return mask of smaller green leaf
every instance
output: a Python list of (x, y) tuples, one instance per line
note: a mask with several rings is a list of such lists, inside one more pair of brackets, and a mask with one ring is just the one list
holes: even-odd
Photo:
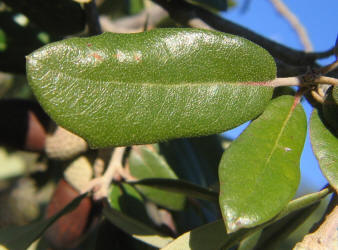
[(120, 185), (112, 184), (109, 195), (108, 201), (112, 208), (113, 208), (129, 216), (142, 221), (142, 222), (150, 224), (151, 222), (147, 214), (142, 196), (135, 189), (135, 188), (128, 184), (124, 183)]
[[(154, 146), (148, 145), (150, 146), (134, 146), (130, 154), (129, 159), (129, 166), (131, 175), (138, 179), (155, 178), (178, 179), (176, 175), (171, 169), (163, 157), (158, 154)], [(185, 197), (181, 194), (173, 193), (160, 190), (151, 187), (141, 186), (136, 186), (147, 198), (156, 203), (162, 206), (175, 210), (179, 210), (183, 208), (185, 201)]]
[(238, 137), (224, 153), (221, 161), (219, 170), (220, 182), (220, 196), (219, 200), (223, 218), (224, 218), (228, 232), (233, 232), (243, 228), (249, 228), (266, 222), (278, 214), (292, 198), (295, 194), (298, 187), (300, 174), (299, 163), (306, 135), (306, 117), (303, 109), (300, 104), (294, 106), (294, 97), (290, 96), (282, 96), (272, 100), (262, 115), (250, 124), (248, 128)]
[(173, 240), (171, 237), (163, 235), (154, 229), (141, 222), (134, 219), (110, 207), (106, 202), (103, 211), (104, 216), (112, 223), (128, 234), (137, 239), (153, 246), (160, 248), (166, 245)]
[(310, 135), (312, 147), (315, 155), (318, 160), (320, 167), (322, 172), (329, 182), (332, 187), (338, 192), (338, 140), (326, 126), (325, 126), (320, 118), (317, 109), (312, 112), (310, 123)]
[(46, 231), (52, 224), (62, 216), (74, 210), (87, 195), (87, 193), (81, 195), (76, 198), (58, 213), (51, 217), (34, 223), (23, 226), (17, 227), (12, 227), (0, 229), (0, 247), (4, 246), (10, 249), (26, 249)]
[(159, 189), (170, 192), (183, 194), (189, 197), (190, 197), (216, 202), (218, 201), (218, 197), (219, 193), (202, 187), (182, 180), (168, 179), (157, 178), (153, 178), (151, 179), (144, 179), (139, 181), (133, 182), (129, 182), (130, 184), (138, 186), (146, 186), (153, 187), (157, 189)]

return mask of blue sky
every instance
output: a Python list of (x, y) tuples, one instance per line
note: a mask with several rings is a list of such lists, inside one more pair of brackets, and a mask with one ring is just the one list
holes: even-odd
[[(245, 0), (235, 0), (239, 4), (225, 13), (224, 17), (248, 28), (262, 35), (292, 48), (303, 50), (302, 45), (297, 35), (286, 20), (275, 10), (269, 0), (250, 0), (249, 8), (244, 12), (242, 11)], [(338, 21), (338, 0), (327, 0), (323, 1), (313, 0), (284, 0), (284, 2), (299, 19), (305, 27), (307, 31), (315, 51), (323, 51), (332, 47), (335, 43), (338, 31), (337, 27)], [(311, 146), (309, 142), (309, 138), (307, 138), (301, 160), (301, 172), (302, 176), (300, 189), (305, 186), (313, 191), (318, 190), (324, 186), (327, 182), (321, 173), (317, 161), (312, 152)], [(245, 126), (226, 132), (225, 134), (235, 139)], [(303, 106), (309, 119), (312, 108), (307, 102), (303, 102)], [(334, 57), (319, 61), (323, 63), (333, 62)]]

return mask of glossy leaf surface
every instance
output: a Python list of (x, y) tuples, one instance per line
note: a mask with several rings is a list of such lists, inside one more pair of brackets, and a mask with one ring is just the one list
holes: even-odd
[(290, 96), (283, 96), (272, 100), (270, 104), (262, 115), (250, 124), (248, 128), (238, 137), (224, 153), (221, 161), (219, 170), (220, 182), (220, 197), (219, 202), (228, 232), (234, 232), (241, 228), (249, 228), (264, 223), (278, 214), (293, 197), (298, 187), (300, 175), (299, 162), (306, 134), (306, 117), (302, 107), (300, 104), (294, 107), (294, 98)]
[(145, 144), (176, 138), (199, 136), (223, 132), (255, 117), (263, 111), (272, 95), (272, 87), (267, 86), (269, 81), (275, 78), (276, 69), (274, 60), (265, 50), (249, 41), (242, 38), (218, 32), (193, 29), (156, 29), (148, 32), (129, 34), (118, 34), (106, 33), (99, 36), (87, 38), (73, 38), (50, 44), (36, 51), (27, 57), (27, 72), (29, 83), (42, 106), (58, 124), (86, 139), (92, 147), (100, 147)]
[(4, 228), (0, 230), (0, 249), (3, 245), (9, 249), (26, 249), (46, 231), (54, 222), (62, 216), (74, 210), (86, 196), (88, 194), (84, 194), (76, 198), (63, 209), (58, 213), (51, 217), (47, 219), (41, 220), (34, 223), (19, 227), (14, 227)]
[(310, 135), (312, 147), (315, 155), (318, 160), (321, 170), (331, 185), (338, 192), (338, 140), (335, 136), (323, 123), (318, 114), (318, 110), (314, 110), (311, 116), (310, 125)]
[[(151, 144), (147, 146), (134, 146), (130, 154), (129, 161), (130, 174), (138, 179), (157, 178), (177, 179), (177, 177), (165, 160), (165, 159), (158, 154), (155, 149)], [(156, 188), (144, 186), (137, 185), (136, 187), (149, 199), (154, 202), (165, 207), (176, 210), (180, 210), (184, 207), (185, 197), (181, 194), (163, 191)]]

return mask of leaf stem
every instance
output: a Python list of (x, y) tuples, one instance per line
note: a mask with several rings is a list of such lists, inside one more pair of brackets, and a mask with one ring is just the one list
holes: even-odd
[(336, 86), (338, 86), (338, 79), (330, 77), (324, 76), (322, 76), (316, 73), (307, 73), (305, 74), (293, 77), (277, 78), (268, 83), (270, 84), (269, 85), (274, 87), (287, 86), (298, 86), (302, 87), (321, 84), (326, 84)]
[(302, 78), (301, 76), (298, 76), (294, 77), (289, 77), (281, 78), (277, 78), (270, 82), (269, 85), (274, 87), (287, 86), (301, 86), (302, 84)]

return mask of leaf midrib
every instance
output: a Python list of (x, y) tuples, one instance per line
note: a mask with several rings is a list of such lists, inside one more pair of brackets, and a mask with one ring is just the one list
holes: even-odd
[[(256, 86), (273, 87), (272, 83), (271, 83), (273, 79), (262, 81), (238, 82), (192, 82), (178, 82), (173, 84), (163, 83), (156, 83), (158, 82), (150, 83), (141, 83), (125, 82), (103, 81), (90, 79), (83, 77), (78, 77), (71, 74), (67, 74), (62, 71), (60, 71), (53, 69), (49, 69), (47, 73), (51, 73), (53, 75), (57, 74), (57, 75), (61, 76), (62, 79), (69, 78), (74, 80), (94, 82), (94, 84), (106, 84), (121, 85), (144, 86), (154, 86), (175, 87), (190, 86), (190, 87), (195, 85), (198, 86), (202, 85), (205, 86), (213, 86), (230, 85), (251, 86)], [(42, 77), (35, 77), (40, 81), (44, 81), (44, 78), (52, 78), (49, 76), (45, 76), (46, 74)], [(56, 81), (52, 81), (50, 82), (54, 82)]]

